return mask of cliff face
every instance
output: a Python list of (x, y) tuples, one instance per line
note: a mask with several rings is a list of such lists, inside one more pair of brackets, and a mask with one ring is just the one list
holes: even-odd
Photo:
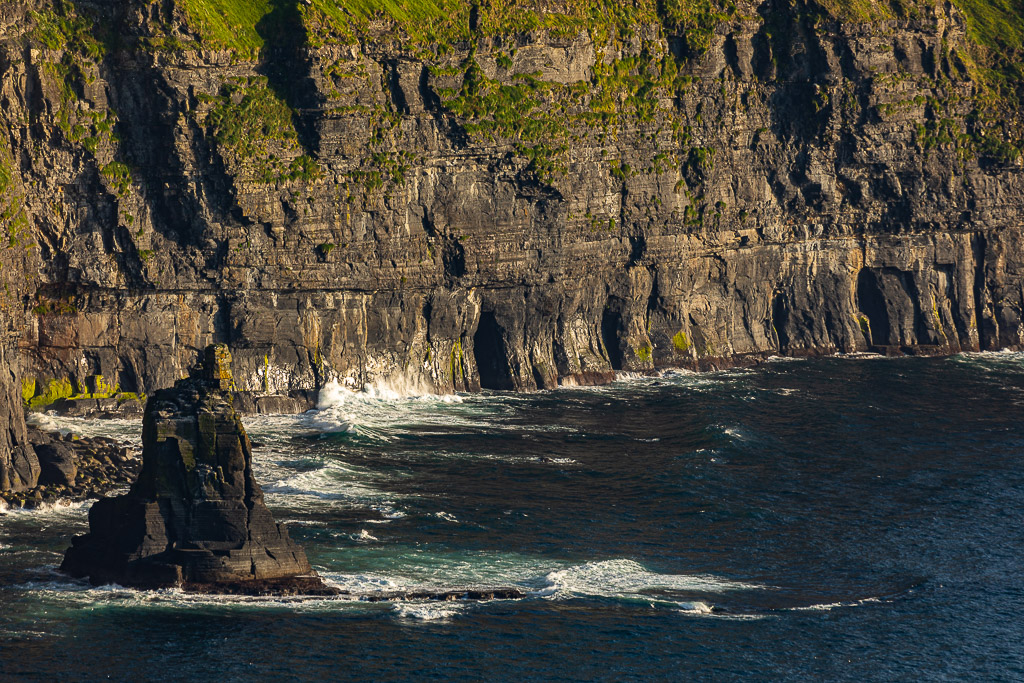
[(1009, 34), (985, 14), (963, 14), (950, 4), (663, 3), (607, 4), (599, 1), (404, 4), (377, 11), (325, 0), (252, 2), (193, 0), (39, 3), (33, 7), (5, 5), (0, 69), (11, 189), (25, 217), (17, 287), (8, 327), (21, 333), (4, 351), (27, 399), (36, 406), (69, 394), (110, 395), (152, 391), (181, 377), (207, 342), (231, 345), (239, 388), (272, 393), (315, 388), (333, 377), (354, 383), (400, 377), (445, 389), (525, 389), (606, 378), (612, 370), (724, 364), (746, 357), (882, 350), (939, 352), (1021, 347), (1024, 282), (1022, 130), (1015, 56), (1023, 23), (1012, 15)]
[[(19, 149), (13, 145), (14, 136), (9, 134), (0, 145), (0, 490), (22, 490), (35, 485), (40, 473), (38, 460), (29, 441), (24, 420), (19, 343), (25, 328), (25, 304), (34, 288), (39, 265), (38, 252), (33, 246), (31, 218), (26, 209), (23, 184), (14, 159)], [(6, 49), (0, 60), (0, 105), (5, 120), (15, 109), (10, 99), (18, 90), (17, 68), (11, 61), (11, 55)], [(0, 34), (8, 35), (23, 17), (24, 12), (0, 5)], [(9, 125), (7, 129), (12, 135), (15, 130)]]

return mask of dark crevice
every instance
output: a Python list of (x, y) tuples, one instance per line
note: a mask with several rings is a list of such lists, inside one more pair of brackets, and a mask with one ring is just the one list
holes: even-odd
[(442, 260), (446, 277), (451, 281), (461, 277), (466, 274), (465, 253), (465, 249), (459, 240), (455, 239), (445, 239), (442, 253)]
[(508, 359), (507, 348), (504, 337), (504, 331), (497, 321), (493, 311), (482, 312), (473, 340), (475, 357), (480, 377), (480, 386), (485, 389), (506, 390), (516, 389), (512, 380)]
[(867, 317), (870, 325), (869, 344), (874, 345), (885, 345), (889, 344), (890, 330), (887, 305), (876, 276), (870, 269), (865, 268), (860, 271), (857, 282), (857, 301), (859, 310)]
[(986, 307), (985, 303), (987, 290), (985, 283), (985, 256), (987, 245), (987, 241), (984, 235), (978, 234), (972, 238), (972, 248), (974, 260), (974, 279), (973, 286), (976, 328), (978, 333), (979, 348), (984, 350), (995, 348), (997, 341), (995, 337), (995, 330), (990, 319), (986, 315)]
[(441, 102), (438, 96), (434, 93), (429, 84), (430, 73), (427, 66), (423, 66), (420, 74), (419, 85), (419, 92), (422, 98), (424, 107), (427, 111), (433, 112), (435, 115), (439, 116), (441, 112)]
[(787, 330), (789, 319), (789, 315), (785, 300), (784, 295), (780, 293), (775, 296), (772, 305), (772, 326), (776, 334), (779, 351), (784, 351), (788, 347), (790, 342)]
[(532, 371), (533, 377), (538, 389), (552, 389), (556, 387), (550, 385), (546, 381), (545, 377), (537, 366), (533, 366)]
[(622, 335), (622, 318), (621, 313), (609, 304), (602, 316), (601, 328), (602, 342), (608, 355), (609, 362), (613, 370), (621, 370), (623, 366), (623, 357), (620, 340)]
[(630, 251), (627, 267), (634, 266), (638, 264), (642, 259), (646, 251), (646, 240), (643, 234), (629, 237)]
[(391, 99), (397, 111), (405, 114), (409, 114), (411, 110), (404, 91), (401, 86), (397, 59), (388, 61), (387, 84)]

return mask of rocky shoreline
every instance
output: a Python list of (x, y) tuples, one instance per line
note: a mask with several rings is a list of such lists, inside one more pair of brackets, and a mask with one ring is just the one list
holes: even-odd
[(53, 504), (59, 501), (75, 502), (98, 499), (129, 486), (141, 470), (141, 454), (137, 448), (108, 437), (87, 437), (68, 432), (44, 430), (30, 425), (28, 429), (29, 439), (34, 448), (40, 462), (40, 477), (36, 487), (17, 492), (9, 491), (0, 492), (0, 502), (9, 509), (30, 509)]
[[(141, 467), (141, 454), (137, 446), (106, 437), (89, 437), (43, 429), (29, 425), (29, 440), (39, 456), (42, 472), (37, 486), (20, 492), (0, 491), (0, 504), (12, 508), (33, 508), (62, 500), (74, 502), (101, 497), (130, 485)], [(232, 392), (233, 407), (241, 415), (295, 415), (317, 407), (317, 392), (303, 390), (284, 395), (266, 395), (250, 391)], [(674, 366), (635, 371), (630, 374), (657, 377), (670, 370), (687, 370), (695, 372), (711, 372), (735, 368), (753, 367), (769, 361), (772, 357), (805, 358), (835, 356), (836, 350), (819, 349), (796, 353), (758, 353), (683, 363)], [(88, 419), (141, 419), (141, 413), (129, 404), (112, 405), (110, 401), (75, 399), (55, 402), (47, 411), (61, 416)], [(939, 347), (914, 347), (880, 346), (869, 350), (883, 356), (948, 356), (956, 354)], [(602, 385), (615, 381), (619, 373), (607, 372), (564, 378), (560, 386)], [(1004, 350), (1018, 351), (1021, 347), (1014, 345)], [(68, 477), (72, 469), (77, 470), (77, 477)]]

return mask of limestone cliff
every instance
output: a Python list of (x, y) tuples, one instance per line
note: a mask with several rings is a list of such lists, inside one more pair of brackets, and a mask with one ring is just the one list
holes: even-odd
[(613, 370), (715, 365), (768, 355), (863, 351), (934, 352), (1021, 347), (1024, 288), (1021, 50), (1024, 22), (1012, 5), (994, 1), (861, 3), (853, 0), (738, 2), (559, 0), (456, 0), (349, 3), (338, 0), (126, 0), (103, 2), (1, 3), (0, 102), (9, 134), (1, 151), (25, 228), (16, 247), (31, 278), (20, 278), (13, 323), (27, 402), (37, 406), (70, 395), (128, 397), (174, 383), (211, 340), (231, 345), (239, 389), (273, 394), (315, 389), (331, 378), (361, 383), (399, 375), (444, 389), (551, 387), (559, 382), (600, 381)]

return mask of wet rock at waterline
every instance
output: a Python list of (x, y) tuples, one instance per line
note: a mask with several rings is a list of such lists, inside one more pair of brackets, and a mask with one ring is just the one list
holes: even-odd
[(138, 587), (180, 586), (241, 593), (256, 585), (260, 592), (303, 593), (332, 593), (311, 568), (303, 550), (289, 538), (287, 531), (274, 521), (253, 474), (251, 444), (232, 404), (230, 355), (225, 345), (208, 346), (202, 366), (170, 389), (158, 391), (147, 402), (143, 427), (143, 464), (141, 473), (127, 495), (99, 500), (89, 512), (90, 533), (75, 538), (63, 561), (62, 570), (76, 577), (88, 577), (95, 584), (111, 582)]

